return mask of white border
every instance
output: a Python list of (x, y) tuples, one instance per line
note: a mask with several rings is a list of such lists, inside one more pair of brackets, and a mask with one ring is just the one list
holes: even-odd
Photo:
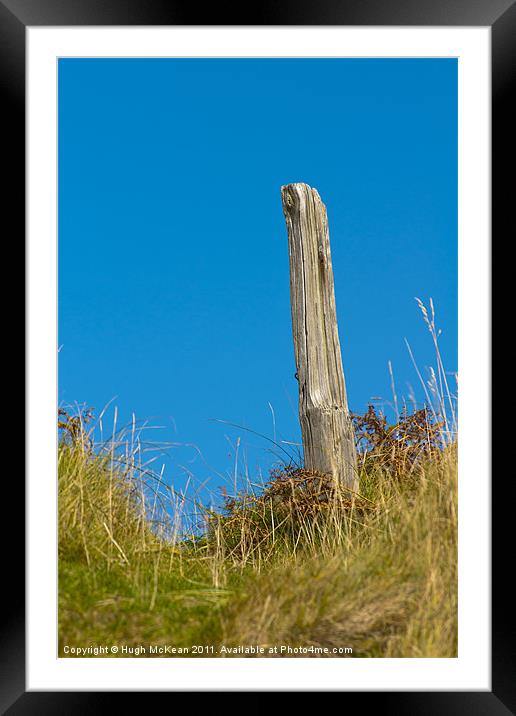
[[(27, 138), (28, 142), (28, 380), (29, 384), (27, 510), (28, 521), (27, 622), (27, 690), (183, 690), (258, 689), (429, 690), (490, 690), (490, 495), (489, 440), (490, 399), (489, 395), (490, 139), (490, 28), (209, 27), (83, 28), (28, 28)], [(425, 57), (459, 57), (459, 371), (461, 382), (459, 541), (460, 582), (459, 658), (447, 659), (56, 659), (56, 487), (55, 418), (57, 324), (56, 319), (56, 58), (60, 56), (174, 56)]]

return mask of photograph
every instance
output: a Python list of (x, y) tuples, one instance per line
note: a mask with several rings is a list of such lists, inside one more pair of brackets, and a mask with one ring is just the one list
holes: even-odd
[(459, 281), (459, 60), (455, 57), (61, 57), (57, 59), (57, 451), (58, 658), (458, 659)]
[(0, 0), (0, 93), (6, 126), (4, 211), (10, 246), (25, 255), (25, 477), (6, 479), (8, 509), (23, 512), (17, 530), (4, 520), (9, 547), (5, 552), (9, 588), (0, 631), (0, 714), (112, 712), (120, 695), (222, 692), (339, 692), (399, 716), (455, 714), (504, 716), (516, 711), (512, 594), (507, 583), (513, 540), (510, 473), (494, 469), (494, 439), (511, 426), (493, 406), (502, 393), (492, 388), (492, 289), (509, 281), (493, 281), (493, 248), (512, 234), (512, 89), (516, 59), (516, 1), (500, 0), (466, 6), (453, 0), (304, 4), (241, 8), (192, 6), (181, 2)]

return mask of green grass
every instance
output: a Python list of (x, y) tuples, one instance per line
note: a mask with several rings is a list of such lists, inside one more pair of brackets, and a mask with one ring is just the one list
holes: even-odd
[(457, 473), (456, 446), (426, 451), (416, 463), (393, 472), (392, 461), (367, 459), (360, 476), (360, 495), (351, 500), (336, 496), (311, 510), (310, 495), (299, 492), (291, 499), (273, 499), (276, 482), (257, 497), (241, 496), (221, 516), (205, 512), (205, 536), (196, 540), (185, 537), (185, 498), (153, 484), (153, 474), (137, 463), (133, 450), (122, 454), (115, 443), (100, 453), (89, 448), (87, 440), (65, 430), (59, 448), (59, 653), (66, 657), (64, 647), (165, 645), (190, 649), (194, 645), (209, 645), (220, 655), (221, 646), (280, 645), (327, 648), (334, 657), (333, 649), (352, 647), (354, 657), (452, 657), (457, 655)]

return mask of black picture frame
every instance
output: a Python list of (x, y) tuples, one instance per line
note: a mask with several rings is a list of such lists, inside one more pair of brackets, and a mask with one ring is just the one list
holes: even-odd
[[(514, 116), (509, 109), (514, 87), (516, 61), (516, 3), (512, 0), (349, 0), (320, 0), (316, 3), (289, 0), (250, 6), (173, 0), (67, 0), (0, 0), (0, 84), (3, 130), (4, 175), (8, 180), (3, 191), (4, 223), (11, 217), (8, 245), (23, 254), (25, 230), (25, 27), (30, 26), (124, 25), (291, 25), (490, 26), (492, 31), (492, 225), (493, 247), (501, 242), (509, 229), (514, 189), (506, 180), (514, 171)], [(359, 696), (361, 710), (365, 705), (381, 709), (382, 714), (494, 714), (516, 714), (516, 635), (513, 591), (505, 586), (507, 569), (511, 570), (513, 502), (508, 494), (510, 476), (503, 474), (492, 483), (492, 692), (346, 692), (346, 709)], [(0, 665), (0, 708), (3, 714), (89, 713), (113, 709), (113, 701), (120, 693), (25, 692), (25, 586), (23, 534), (19, 518), (14, 526), (2, 521), (5, 581)], [(9, 456), (10, 476), (5, 474), (9, 512), (24, 504), (24, 485), (18, 474), (20, 470), (16, 460)], [(498, 407), (493, 393), (492, 410), (495, 415)], [(140, 700), (141, 696), (131, 692), (131, 698)]]

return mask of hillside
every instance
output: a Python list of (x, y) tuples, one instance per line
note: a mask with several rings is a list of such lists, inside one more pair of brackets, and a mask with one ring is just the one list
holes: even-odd
[[(95, 447), (90, 441), (86, 418), (61, 412), (59, 458), (59, 656), (249, 657), (452, 657), (457, 656), (457, 444), (443, 445), (439, 427), (423, 410), (403, 417), (393, 426), (371, 408), (366, 415), (353, 418), (360, 456), (358, 495), (336, 489), (323, 476), (305, 472), (301, 466), (279, 466), (261, 490), (226, 496), (217, 513), (172, 492), (128, 449), (120, 450), (120, 443)], [(187, 515), (195, 514), (195, 531)]]

